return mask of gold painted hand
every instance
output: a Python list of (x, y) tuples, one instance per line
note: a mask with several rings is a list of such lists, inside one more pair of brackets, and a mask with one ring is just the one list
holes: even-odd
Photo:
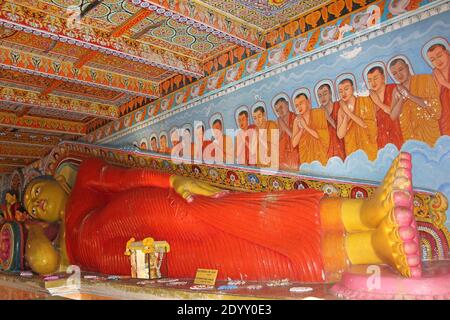
[(181, 176), (174, 175), (170, 177), (170, 183), (174, 190), (186, 200), (191, 203), (194, 199), (193, 195), (200, 195), (214, 197), (220, 197), (228, 193), (229, 191), (218, 188), (211, 185), (205, 182), (199, 181), (198, 180)]

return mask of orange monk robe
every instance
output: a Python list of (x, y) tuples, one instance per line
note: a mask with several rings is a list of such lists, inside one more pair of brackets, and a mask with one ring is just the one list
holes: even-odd
[[(280, 129), (279, 144), (279, 166), (281, 170), (285, 170), (296, 171), (299, 169), (299, 154), (298, 147), (294, 148), (292, 147), (291, 138), (284, 130)], [(294, 112), (289, 112), (289, 120), (288, 124), (289, 128), (293, 128), (294, 123), (296, 116)]]
[[(258, 129), (258, 140), (256, 145), (257, 159), (257, 166), (262, 167), (269, 167), (272, 163), (262, 163), (264, 162), (271, 161), (272, 151), (276, 150), (271, 150), (272, 142), (272, 131), (278, 129), (278, 124), (274, 121), (268, 120), (266, 123), (265, 128)], [(261, 130), (265, 129), (266, 131), (265, 137), (260, 136)], [(260, 147), (260, 138), (263, 142)], [(263, 158), (260, 157), (260, 153), (263, 154)], [(273, 156), (278, 156), (277, 154)]]
[[(440, 130), (442, 135), (446, 135), (450, 136), (450, 89), (446, 87), (442, 86), (440, 86), (440, 100), (442, 109), (441, 112), (441, 117), (439, 121)], [(449, 64), (448, 71), (448, 78), (447, 78), (450, 82), (450, 66)]]
[(352, 120), (349, 121), (349, 126), (346, 134), (344, 138), (345, 151), (347, 156), (356, 151), (362, 149), (367, 155), (369, 160), (375, 160), (377, 156), (377, 128), (375, 114), (375, 106), (370, 97), (363, 97), (361, 96), (356, 98), (355, 107), (353, 113), (364, 121), (368, 128), (361, 127)]
[[(330, 123), (327, 122), (328, 129), (330, 140), (327, 156), (329, 158), (336, 156), (344, 160), (346, 156), (345, 153), (345, 148), (343, 139), (340, 139), (337, 135), (337, 129), (333, 127)], [(339, 102), (335, 102), (333, 105), (333, 109), (331, 115), (330, 114), (331, 117), (334, 121), (337, 126), (338, 112), (338, 111), (340, 107)]]
[(325, 110), (321, 109), (311, 109), (310, 120), (308, 126), (317, 133), (319, 137), (318, 139), (314, 137), (308, 132), (305, 130), (300, 138), (299, 147), (299, 155), (301, 163), (309, 163), (316, 160), (320, 162), (325, 165), (328, 159), (328, 155), (327, 157), (329, 147), (330, 139), (326, 117)]
[[(392, 120), (389, 114), (388, 114), (381, 109), (378, 109), (376, 113), (377, 127), (377, 144), (379, 149), (383, 148), (386, 144), (391, 143), (395, 145), (400, 150), (404, 141), (403, 140), (402, 132), (399, 120)], [(396, 87), (396, 84), (387, 84), (385, 89), (385, 93), (383, 99), (383, 103), (388, 106), (391, 106), (392, 102), (393, 92)]]
[(431, 103), (431, 106), (426, 108), (422, 108), (410, 100), (408, 99), (404, 101), (402, 112), (400, 115), (400, 124), (402, 131), (403, 137), (405, 140), (417, 140), (425, 142), (432, 147), (436, 141), (440, 136), (439, 120), (441, 117), (441, 105), (439, 95), (439, 90), (432, 76), (423, 74), (424, 75), (413, 75), (411, 78), (410, 93), (418, 97), (425, 99)]

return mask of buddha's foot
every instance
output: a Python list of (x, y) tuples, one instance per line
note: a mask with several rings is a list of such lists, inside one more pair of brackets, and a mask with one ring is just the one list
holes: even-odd
[(417, 227), (413, 211), (413, 196), (411, 178), (411, 159), (409, 155), (402, 154), (392, 184), (392, 190), (385, 199), (384, 209), (387, 210), (387, 214), (373, 233), (372, 239), (375, 251), (382, 260), (396, 269), (404, 276), (409, 277), (421, 277), (421, 261), (418, 236)]
[(412, 194), (411, 155), (403, 152), (394, 160), (392, 165), (382, 182), (382, 183), (374, 192), (370, 199), (363, 204), (361, 210), (361, 221), (369, 228), (376, 228), (386, 216), (389, 211), (393, 208), (392, 194), (397, 190), (406, 191)]

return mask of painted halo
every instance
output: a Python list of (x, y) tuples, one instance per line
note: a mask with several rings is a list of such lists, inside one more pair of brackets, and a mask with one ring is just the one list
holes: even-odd
[[(146, 138), (145, 137), (141, 139), (139, 144), (139, 148), (143, 150), (147, 150), (148, 148), (148, 142)], [(144, 148), (141, 147), (144, 142), (146, 147)]]
[(387, 85), (388, 81), (388, 75), (386, 65), (381, 61), (376, 61), (366, 66), (363, 72), (363, 77), (365, 84), (368, 89), (370, 89), (369, 81), (368, 80), (368, 76), (369, 70), (370, 70), (375, 67), (380, 67), (383, 69), (385, 78), (385, 82)]
[[(302, 87), (295, 90), (292, 95), (292, 100), (293, 104), (294, 104), (295, 98), (300, 94), (304, 94), (309, 98), (307, 99), (311, 102), (311, 106), (312, 108), (311, 94), (309, 89), (305, 87)], [(294, 111), (297, 115), (298, 113), (298, 112), (294, 106)]]
[(320, 100), (318, 96), (318, 91), (321, 86), (327, 84), (329, 85), (331, 92), (331, 96), (332, 102), (334, 102), (336, 101), (336, 97), (334, 85), (332, 80), (328, 79), (323, 79), (317, 83), (314, 89), (315, 96), (315, 100), (316, 100), (318, 106), (320, 106)]
[(252, 114), (253, 114), (256, 108), (261, 107), (263, 108), (267, 116), (267, 111), (266, 104), (262, 101), (258, 101), (252, 106), (251, 110)]
[[(172, 127), (169, 132), (170, 142), (171, 145), (173, 145), (173, 141), (179, 141), (180, 139), (180, 135), (179, 128), (175, 126), (176, 127)], [(178, 139), (178, 140), (175, 139), (179, 138)]]
[(235, 110), (235, 120), (237, 128), (239, 128), (239, 120), (238, 122), (239, 115), (242, 111), (246, 111), (248, 115), (248, 122), (250, 126), (252, 118), (250, 113), (249, 110), (248, 106), (244, 105), (243, 105), (241, 106)]
[(354, 88), (354, 92), (355, 94), (358, 92), (356, 78), (352, 73), (345, 73), (338, 76), (335, 81), (335, 89), (336, 101), (339, 101), (341, 98), (339, 94), (339, 89), (338, 89), (340, 81), (341, 82), (347, 79), (351, 80), (353, 83)]
[(393, 75), (389, 67), (392, 61), (396, 59), (402, 59), (408, 65), (410, 72), (411, 75), (414, 75), (414, 70), (409, 59), (404, 55), (396, 55), (389, 60), (387, 64), (387, 70), (390, 77), (394, 82), (394, 83), (398, 83), (398, 82)]
[(275, 104), (278, 99), (283, 98), (288, 102), (288, 107), (291, 112), (294, 112), (293, 108), (293, 104), (291, 99), (290, 98), (286, 93), (283, 92), (278, 94), (272, 99), (271, 104), (272, 109), (275, 115), (278, 117), (278, 115), (275, 108)]
[(151, 147), (151, 142), (152, 138), (156, 138), (156, 141), (157, 149), (159, 148), (159, 141), (158, 137), (156, 133), (152, 133), (150, 136), (150, 137), (148, 141), (149, 141), (149, 150), (155, 152), (157, 152), (157, 150), (152, 150), (150, 149)]
[[(168, 136), (166, 131), (162, 131), (158, 136), (158, 141), (160, 141), (161, 137), (164, 136), (166, 137), (166, 140), (169, 140), (167, 139), (167, 135)], [(159, 145), (158, 143), (159, 147), (162, 147)], [(168, 143), (169, 141), (167, 141), (167, 142)]]
[(432, 39), (425, 44), (422, 49), (422, 56), (423, 58), (431, 68), (435, 68), (434, 67), (428, 56), (427, 52), (431, 46), (438, 44), (444, 45), (449, 53), (450, 51), (450, 46), (448, 42), (445, 38), (441, 37), (437, 37)]
[(222, 115), (221, 113), (216, 113), (212, 115), (209, 120), (209, 126), (210, 130), (207, 130), (205, 133), (205, 138), (214, 140), (213, 129), (213, 125), (214, 121), (219, 120), (221, 121), (223, 131), (225, 131), (225, 127)]
[(188, 124), (184, 124), (181, 128), (181, 133), (183, 137), (184, 135), (185, 130), (189, 130), (191, 137), (191, 141), (189, 142), (192, 142), (193, 134), (193, 128), (191, 124), (187, 123)]

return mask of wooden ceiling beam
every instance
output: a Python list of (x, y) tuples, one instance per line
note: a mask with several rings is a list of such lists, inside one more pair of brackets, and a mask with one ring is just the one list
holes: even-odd
[(20, 129), (24, 129), (42, 132), (53, 133), (60, 133), (74, 135), (78, 136), (82, 136), (86, 134), (86, 125), (81, 122), (70, 121), (47, 118), (30, 116), (26, 115), (22, 117), (17, 117), (16, 113), (6, 112), (0, 112), (0, 126), (7, 127), (14, 131), (14, 128)]

